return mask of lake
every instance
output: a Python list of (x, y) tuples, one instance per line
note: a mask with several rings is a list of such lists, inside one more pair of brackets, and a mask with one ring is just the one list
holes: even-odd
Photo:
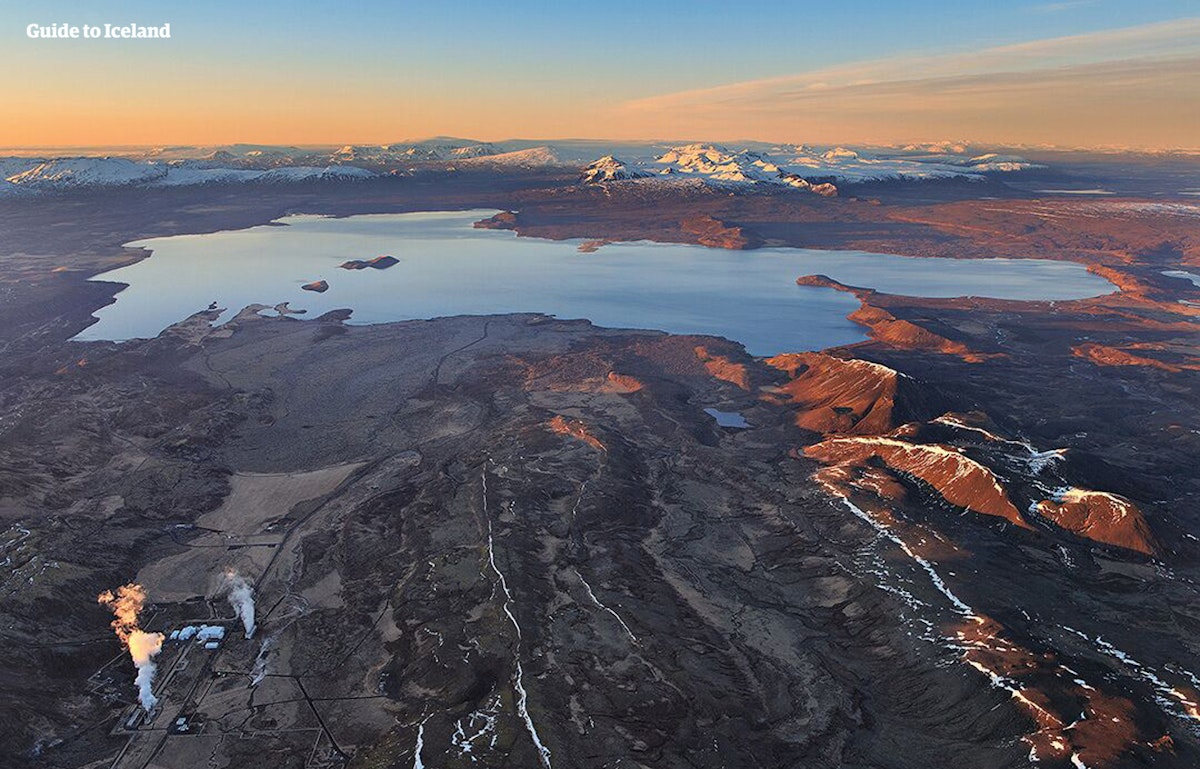
[[(585, 318), (600, 326), (722, 336), (740, 342), (754, 355), (813, 350), (862, 341), (864, 329), (845, 319), (859, 304), (853, 296), (826, 288), (796, 286), (800, 275), (824, 274), (846, 284), (923, 297), (971, 296), (1028, 300), (1070, 300), (1110, 293), (1115, 287), (1078, 264), (1040, 260), (955, 260), (834, 251), (776, 248), (739, 251), (647, 242), (607, 244), (591, 254), (578, 251), (580, 242), (519, 238), (512, 232), (474, 229), (471, 224), (496, 212), (479, 210), (335, 217), (292, 215), (271, 224), (242, 230), (149, 239), (127, 244), (152, 250), (151, 257), (92, 279), (128, 283), (112, 304), (96, 312), (97, 322), (74, 337), (81, 341), (151, 338), (168, 326), (214, 303), (226, 309), (218, 324), (247, 305), (288, 303), (312, 317), (336, 308), (352, 308), (352, 325), (446, 316), (538, 312), (565, 318)], [(399, 262), (388, 269), (343, 270), (338, 266), (349, 259), (368, 260), (381, 255), (393, 255)], [(301, 285), (323, 279), (330, 285), (324, 294), (303, 290)]]

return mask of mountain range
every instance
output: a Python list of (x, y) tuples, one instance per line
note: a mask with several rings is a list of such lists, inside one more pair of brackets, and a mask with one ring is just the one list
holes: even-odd
[(957, 178), (981, 179), (990, 174), (1011, 174), (1039, 167), (1021, 157), (975, 152), (965, 145), (946, 144), (880, 149), (778, 145), (748, 142), (733, 148), (711, 143), (688, 144), (580, 141), (543, 143), (521, 140), (494, 143), (440, 136), (432, 139), (383, 145), (347, 145), (339, 147), (299, 147), (239, 144), (219, 147), (155, 147), (72, 156), (0, 157), (0, 195), (119, 186), (176, 186), (221, 183), (281, 183), (359, 180), (388, 175), (404, 175), (432, 170), (451, 171), (495, 168), (518, 169), (560, 169), (578, 172), (585, 183), (681, 178), (698, 179), (717, 186), (782, 185), (833, 195), (836, 183)]

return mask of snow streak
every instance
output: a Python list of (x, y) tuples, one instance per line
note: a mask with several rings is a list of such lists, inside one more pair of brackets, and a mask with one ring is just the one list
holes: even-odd
[(623, 619), (612, 609), (599, 601), (590, 585), (576, 568), (575, 572), (586, 591), (589, 598), (596, 607), (610, 614), (621, 626), (632, 642), (636, 644), (637, 639)]
[(543, 769), (552, 769), (550, 758), (552, 753), (542, 742), (528, 709), (528, 695), (523, 685), (523, 669), (520, 658), (520, 648), (522, 637), (522, 630), (511, 608), (514, 600), (503, 572), (498, 568), (495, 559), (491, 520), (488, 512), (487, 499), (486, 469), (482, 474), (483, 513), (487, 526), (487, 539), (488, 563), (498, 580), (504, 595), (503, 609), (513, 626), (517, 636), (517, 647), (514, 655), (515, 661), (514, 688), (517, 694), (517, 709), (538, 752)]

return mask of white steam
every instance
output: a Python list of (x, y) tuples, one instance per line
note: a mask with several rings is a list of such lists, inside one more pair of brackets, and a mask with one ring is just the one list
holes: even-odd
[(141, 706), (148, 712), (156, 706), (157, 700), (152, 691), (152, 684), (156, 669), (153, 659), (161, 650), (164, 637), (161, 633), (148, 633), (139, 628), (138, 617), (146, 598), (144, 589), (135, 582), (119, 587), (116, 591), (105, 591), (98, 596), (98, 602), (109, 607), (116, 616), (111, 625), (119, 638), (128, 649), (137, 670), (135, 681)]
[(234, 570), (230, 569), (225, 571), (221, 590), (226, 593), (228, 601), (243, 624), (246, 639), (252, 638), (256, 628), (254, 599), (252, 586)]
[(139, 700), (144, 710), (149, 712), (156, 706), (158, 701), (152, 690), (152, 684), (157, 669), (153, 659), (161, 650), (164, 636), (160, 633), (148, 633), (138, 630), (131, 635), (129, 641), (129, 649), (137, 671), (135, 679)]
[(262, 643), (250, 674), (251, 680), (250, 685), (253, 687), (259, 685), (266, 677), (268, 670), (269, 655), (274, 646), (274, 638), (269, 636)]

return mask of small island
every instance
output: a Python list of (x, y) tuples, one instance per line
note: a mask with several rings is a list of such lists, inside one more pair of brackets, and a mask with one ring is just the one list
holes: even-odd
[(349, 260), (341, 264), (339, 268), (349, 270), (361, 270), (369, 268), (381, 270), (394, 266), (399, 260), (392, 256), (388, 255), (382, 255), (370, 260)]
[(323, 293), (329, 289), (329, 285), (327, 281), (323, 280), (319, 280), (311, 282), (305, 284), (301, 287), (303, 290), (315, 292), (319, 293)]

